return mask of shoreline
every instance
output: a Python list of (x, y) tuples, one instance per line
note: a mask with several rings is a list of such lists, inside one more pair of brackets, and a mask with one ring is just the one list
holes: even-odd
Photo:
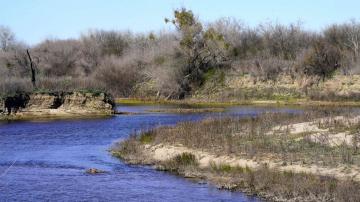
[(151, 105), (156, 105), (160, 104), (169, 105), (187, 105), (195, 107), (214, 107), (235, 106), (239, 106), (243, 105), (245, 106), (249, 105), (260, 106), (316, 106), (325, 106), (333, 107), (331, 106), (360, 107), (360, 101), (320, 101), (303, 99), (289, 100), (252, 100), (232, 101), (228, 101), (224, 102), (220, 101), (207, 101), (195, 99), (175, 100), (156, 99), (152, 99), (124, 98), (116, 98), (115, 101), (116, 104), (137, 105), (144, 105), (142, 104)]
[[(206, 182), (220, 189), (231, 191), (241, 192), (250, 196), (255, 196), (265, 200), (276, 201), (286, 201), (290, 200), (305, 201), (321, 201), (321, 197), (299, 195), (290, 199), (283, 195), (277, 195), (267, 191), (255, 187), (258, 185), (253, 185), (249, 178), (256, 174), (265, 175), (271, 175), (284, 177), (291, 181), (297, 178), (309, 178), (313, 181), (318, 181), (325, 184), (332, 183), (341, 184), (342, 182), (347, 185), (350, 181), (351, 186), (358, 186), (360, 181), (360, 176), (353, 178), (353, 173), (346, 173), (346, 167), (331, 169), (316, 166), (304, 167), (300, 165), (285, 165), (280, 162), (248, 159), (234, 156), (217, 155), (204, 151), (187, 148), (180, 145), (161, 145), (163, 144), (153, 145), (148, 144), (142, 146), (141, 154), (141, 158), (129, 155), (125, 155), (115, 151), (111, 151), (112, 155), (124, 161), (125, 163), (133, 165), (144, 165), (151, 166), (156, 170), (171, 173), (201, 183)], [(166, 164), (185, 154), (195, 155), (197, 165), (171, 167)], [(244, 175), (236, 180), (232, 180), (232, 175)], [(329, 198), (325, 199), (323, 197), (324, 201), (332, 200)], [(338, 175), (334, 177), (333, 172), (336, 172)], [(349, 182), (347, 179), (351, 179)], [(275, 185), (278, 186), (277, 182)]]
[(338, 180), (351, 179), (357, 182), (360, 182), (360, 175), (356, 172), (351, 170), (351, 166), (347, 167), (343, 166), (335, 168), (318, 166), (318, 165), (285, 164), (281, 161), (269, 158), (261, 159), (251, 159), (234, 155), (217, 155), (211, 152), (188, 148), (181, 145), (167, 145), (159, 144), (155, 145), (145, 144), (143, 148), (143, 153), (148, 155), (144, 156), (150, 163), (155, 165), (159, 162), (164, 162), (169, 160), (183, 153), (190, 153), (194, 155), (198, 161), (200, 168), (206, 168), (210, 167), (212, 163), (219, 165), (223, 164), (228, 165), (231, 167), (247, 167), (250, 169), (257, 169), (261, 167), (266, 165), (270, 169), (281, 172), (291, 172), (299, 174), (302, 173), (331, 177), (338, 179)]
[(25, 121), (41, 121), (60, 120), (83, 119), (90, 119), (105, 118), (109, 118), (115, 115), (116, 114), (98, 113), (83, 113), (85, 114), (79, 113), (76, 113), (72, 114), (46, 114), (36, 115), (32, 114), (10, 115), (0, 116), (0, 122)]
[(14, 120), (59, 119), (89, 117), (109, 116), (115, 114), (115, 104), (111, 95), (105, 93), (101, 93), (79, 92), (76, 91), (72, 92), (61, 92), (41, 93), (35, 92), (25, 93), (18, 93), (14, 95), (4, 97), (0, 99), (0, 120)]

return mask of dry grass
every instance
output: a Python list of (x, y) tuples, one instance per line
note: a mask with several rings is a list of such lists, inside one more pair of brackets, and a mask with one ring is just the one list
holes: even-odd
[[(324, 113), (307, 113), (300, 116), (280, 114), (274, 114), (265, 114), (256, 118), (241, 118), (209, 119), (199, 122), (187, 122), (178, 124), (176, 127), (164, 127), (156, 129), (146, 133), (147, 139), (151, 139), (153, 144), (164, 144), (174, 145), (179, 144), (189, 148), (200, 149), (218, 154), (233, 155), (242, 156), (248, 158), (262, 158), (270, 155), (274, 158), (279, 159), (288, 164), (296, 162), (300, 162), (304, 164), (317, 164), (329, 166), (336, 166), (343, 163), (350, 164), (360, 164), (360, 154), (357, 147), (350, 147), (346, 145), (341, 145), (334, 147), (314, 142), (306, 138), (299, 139), (299, 137), (306, 137), (310, 133), (300, 134), (290, 134), (289, 131), (271, 131), (276, 125), (287, 125), (298, 122), (303, 122), (318, 117), (324, 116)], [(355, 124), (351, 126), (351, 131), (356, 131), (360, 128), (360, 124)], [(144, 138), (143, 134), (140, 138)], [(351, 158), (347, 157), (351, 154)]]
[(205, 83), (205, 85), (196, 92), (194, 93), (193, 98), (199, 99), (210, 100), (221, 102), (237, 101), (242, 100), (268, 100), (291, 103), (297, 103), (304, 99), (315, 101), (331, 101), (341, 105), (345, 102), (358, 102), (360, 99), (359, 89), (360, 91), (360, 76), (358, 75), (346, 76), (338, 74), (335, 75), (330, 79), (324, 81), (320, 81), (317, 85), (313, 84), (314, 79), (310, 78), (293, 79), (288, 75), (279, 75), (275, 81), (271, 80), (261, 80), (257, 77), (252, 76), (248, 74), (243, 75), (238, 73), (227, 73), (225, 81), (223, 85), (219, 85), (216, 83)]
[(131, 154), (125, 155), (119, 151), (114, 151), (114, 154), (121, 157), (128, 162), (146, 164), (154, 164), (158, 170), (167, 171), (189, 178), (193, 178), (196, 180), (206, 180), (215, 185), (221, 189), (226, 189), (234, 191), (241, 191), (249, 194), (258, 196), (268, 200), (279, 201), (358, 201), (360, 198), (359, 190), (360, 186), (357, 182), (350, 180), (339, 180), (332, 177), (321, 176), (307, 173), (298, 173), (287, 171), (279, 171), (272, 169), (265, 165), (256, 169), (252, 169), (248, 167), (234, 166), (227, 164), (218, 164), (214, 163), (207, 167), (200, 167), (198, 160), (192, 153), (181, 153), (165, 161), (154, 161), (143, 157), (147, 155), (142, 151), (142, 145), (140, 143), (131, 149)]
[(275, 171), (265, 166), (259, 169), (253, 170), (247, 168), (237, 167), (233, 168), (223, 164), (220, 168), (211, 168), (210, 172), (213, 180), (225, 188), (229, 188), (232, 190), (246, 191), (250, 193), (255, 193), (268, 199), (279, 201), (348, 201), (358, 201), (360, 197), (359, 191), (360, 185), (352, 181), (340, 181), (330, 177), (325, 177), (302, 173), (284, 172)]
[[(255, 168), (240, 165), (236, 166), (225, 163), (212, 163), (208, 166), (199, 165), (199, 155), (193, 156), (188, 152), (174, 156), (164, 161), (155, 160), (151, 158), (148, 145), (180, 145), (193, 151), (203, 151), (213, 154), (248, 159), (254, 159), (259, 162), (270, 159), (285, 167), (300, 166), (309, 168), (315, 166), (324, 168), (335, 169), (341, 166), (345, 168), (358, 168), (360, 164), (360, 153), (358, 147), (342, 144), (335, 147), (312, 141), (307, 137), (313, 133), (291, 133), (290, 129), (286, 127), (282, 130), (273, 130), (279, 126), (290, 126), (295, 123), (312, 121), (320, 128), (328, 128), (330, 132), (349, 131), (357, 137), (360, 127), (360, 123), (352, 121), (356, 114), (346, 110), (341, 112), (325, 110), (323, 111), (309, 112), (299, 115), (268, 113), (252, 118), (239, 118), (209, 119), (198, 122), (190, 122), (180, 123), (173, 127), (163, 127), (151, 130), (138, 136), (133, 136), (113, 149), (114, 154), (121, 157), (127, 162), (144, 164), (155, 164), (158, 169), (174, 172), (185, 177), (193, 177), (207, 180), (217, 185), (221, 188), (243, 191), (253, 194), (255, 193), (270, 200), (283, 201), (291, 200), (296, 201), (360, 201), (360, 195), (358, 191), (360, 187), (359, 183), (350, 178), (344, 178), (318, 175), (317, 172), (305, 173), (301, 171), (290, 171), (269, 167), (267, 163), (261, 163), (262, 166)], [(342, 122), (337, 118), (339, 114), (346, 114)], [(320, 117), (333, 117), (325, 120)]]

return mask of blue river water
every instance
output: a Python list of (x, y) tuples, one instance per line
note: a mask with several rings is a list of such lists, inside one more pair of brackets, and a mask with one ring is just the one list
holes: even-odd
[[(108, 150), (115, 142), (126, 138), (132, 133), (137, 131), (165, 125), (173, 125), (181, 121), (194, 121), (209, 117), (238, 116), (254, 116), (262, 112), (271, 111), (296, 112), (296, 109), (282, 108), (248, 107), (232, 107), (221, 113), (199, 113), (185, 114), (151, 113), (147, 110), (163, 108), (168, 106), (125, 106), (118, 106), (119, 110), (139, 113), (131, 115), (120, 115), (103, 119), (85, 119), (41, 121), (27, 121), (4, 123), (0, 123), (0, 201), (133, 201), (260, 201), (256, 198), (249, 197), (244, 194), (220, 190), (208, 184), (201, 184), (166, 173), (157, 171), (147, 166), (129, 166), (110, 155)], [(107, 171), (107, 174), (91, 175), (84, 173), (87, 168), (96, 168)]]

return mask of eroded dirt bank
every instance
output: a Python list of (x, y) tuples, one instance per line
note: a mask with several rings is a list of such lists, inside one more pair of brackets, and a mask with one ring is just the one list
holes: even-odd
[(0, 101), (0, 119), (24, 119), (42, 117), (70, 117), (75, 116), (98, 115), (110, 115), (114, 113), (114, 108), (115, 104), (111, 95), (104, 93), (93, 93), (71, 92), (56, 92), (54, 93), (21, 93), (11, 96), (3, 97)]

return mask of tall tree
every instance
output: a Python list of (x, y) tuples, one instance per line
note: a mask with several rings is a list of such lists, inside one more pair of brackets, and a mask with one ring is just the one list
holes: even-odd
[(174, 18), (170, 20), (166, 18), (165, 21), (167, 23), (171, 22), (176, 28), (181, 35), (180, 44), (181, 51), (184, 56), (186, 64), (183, 70), (184, 75), (181, 83), (181, 87), (179, 95), (179, 98), (184, 98), (192, 89), (192, 87), (201, 85), (203, 82), (204, 72), (208, 71), (211, 68), (224, 66), (228, 60), (226, 53), (226, 51), (229, 47), (229, 44), (225, 42), (224, 37), (211, 28), (204, 30), (203, 26), (190, 10), (184, 8), (174, 11)]

